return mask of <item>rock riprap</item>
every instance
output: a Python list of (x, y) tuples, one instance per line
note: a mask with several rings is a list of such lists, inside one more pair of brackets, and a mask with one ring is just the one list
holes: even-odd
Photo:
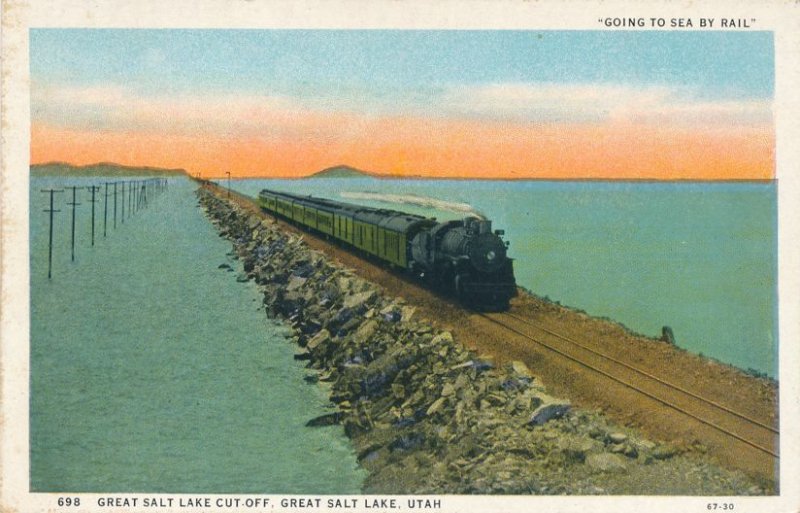
[(238, 279), (253, 280), (260, 286), (267, 315), (285, 319), (293, 329), (291, 341), (299, 347), (295, 358), (306, 361), (310, 374), (305, 381), (327, 385), (334, 411), (307, 422), (310, 427), (340, 424), (353, 443), (359, 463), (370, 472), (363, 489), (367, 493), (540, 494), (654, 493), (736, 494), (752, 488), (753, 483), (738, 475), (637, 437), (633, 432), (609, 425), (599, 413), (572, 409), (569, 401), (551, 397), (523, 362), (497, 367), (490, 358), (476, 355), (432, 322), (418, 318), (414, 307), (399, 297), (389, 297), (376, 285), (366, 281), (304, 244), (303, 236), (282, 229), (281, 225), (201, 188), (198, 192), (200, 203), (221, 234), (234, 244), (233, 258), (242, 261)]

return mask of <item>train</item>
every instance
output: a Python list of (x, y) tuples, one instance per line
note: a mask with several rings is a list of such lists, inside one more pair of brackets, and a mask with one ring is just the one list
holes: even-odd
[(491, 310), (507, 309), (510, 299), (518, 293), (513, 270), (513, 260), (507, 254), (509, 242), (503, 240), (504, 230), (492, 230), (491, 220), (470, 216), (460, 220), (439, 222), (435, 219), (389, 209), (366, 207), (323, 198), (293, 194), (265, 189), (258, 194), (257, 203), (266, 212), (338, 241), (342, 244), (372, 257), (391, 267), (411, 274), (433, 288), (453, 294), (460, 301), (472, 307)]

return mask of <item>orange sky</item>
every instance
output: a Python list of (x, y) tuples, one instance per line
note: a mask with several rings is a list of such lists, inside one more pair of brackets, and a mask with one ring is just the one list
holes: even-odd
[(81, 165), (110, 161), (130, 166), (177, 167), (206, 177), (305, 176), (335, 165), (348, 165), (378, 174), (463, 178), (763, 180), (775, 177), (774, 90), (774, 40), (769, 32), (570, 31), (222, 30), (129, 30), (33, 29), (30, 35), (31, 162), (63, 161)]
[(246, 132), (237, 134), (200, 130), (193, 136), (183, 130), (166, 131), (66, 129), (34, 121), (31, 136), (31, 162), (64, 161), (79, 165), (108, 161), (126, 165), (182, 168), (205, 177), (221, 177), (229, 170), (234, 177), (263, 176), (298, 177), (340, 164), (385, 174), (478, 178), (623, 179), (765, 180), (775, 178), (774, 129), (760, 124), (735, 127), (704, 126), (694, 127), (678, 123), (635, 122), (627, 120), (596, 123), (540, 124), (478, 120), (458, 120), (399, 117), (354, 118), (340, 115), (337, 119), (306, 120), (301, 136), (281, 133), (265, 136)]

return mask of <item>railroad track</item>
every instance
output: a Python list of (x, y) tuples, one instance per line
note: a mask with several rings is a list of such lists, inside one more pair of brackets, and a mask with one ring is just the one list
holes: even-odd
[(479, 316), (513, 333), (630, 389), (647, 397), (665, 407), (681, 413), (725, 435), (751, 447), (777, 460), (779, 456), (776, 450), (779, 431), (775, 428), (736, 410), (671, 382), (667, 379), (653, 374), (564, 335), (551, 330), (535, 322), (511, 313), (478, 313)]

